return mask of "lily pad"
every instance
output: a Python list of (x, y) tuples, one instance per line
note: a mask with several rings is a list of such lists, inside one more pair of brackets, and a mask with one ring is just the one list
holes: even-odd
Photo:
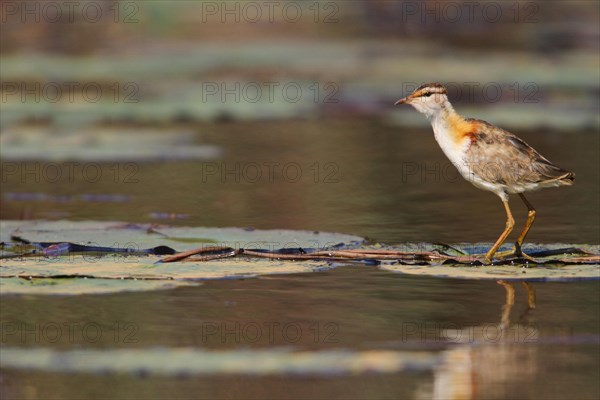
[[(593, 280), (600, 279), (600, 263), (594, 260), (599, 260), (600, 249), (599, 245), (567, 244), (554, 243), (550, 244), (528, 244), (523, 247), (524, 252), (534, 257), (539, 263), (528, 262), (518, 259), (495, 265), (482, 265), (476, 260), (481, 260), (484, 253), (493, 245), (490, 243), (462, 243), (451, 246), (439, 245), (425, 245), (420, 248), (429, 251), (438, 251), (451, 257), (442, 263), (432, 263), (428, 265), (409, 265), (390, 262), (380, 264), (379, 268), (388, 271), (414, 275), (423, 275), (447, 278), (481, 280), (532, 281), (564, 281)], [(512, 247), (506, 244), (501, 250), (508, 250)]]
[(282, 248), (300, 248), (323, 249), (342, 244), (355, 244), (363, 242), (363, 238), (351, 235), (323, 232), (280, 230), (261, 230), (238, 228), (203, 228), (179, 227), (151, 224), (133, 224), (114, 222), (80, 221), (4, 221), (0, 223), (1, 236), (5, 242), (10, 236), (31, 242), (68, 242), (86, 245), (140, 249), (152, 248), (159, 246), (168, 246), (180, 252), (197, 248), (199, 244), (208, 243), (237, 248), (276, 250)]
[(169, 281), (165, 280), (115, 279), (96, 279), (34, 278), (28, 279), (13, 277), (15, 278), (4, 278), (0, 277), (0, 295), (11, 294), (67, 295), (94, 294), (104, 294), (118, 292), (138, 291), (161, 290), (171, 289), (184, 286), (198, 285), (199, 283), (176, 280)]
[[(539, 281), (564, 281), (600, 279), (600, 246), (556, 244), (548, 245), (527, 244), (523, 250), (539, 261), (532, 265), (517, 258), (492, 266), (481, 265), (480, 260), (490, 244), (482, 243), (449, 245), (425, 243), (416, 243), (399, 246), (365, 245), (362, 238), (350, 235), (304, 231), (260, 230), (237, 228), (196, 228), (149, 224), (133, 224), (113, 222), (78, 221), (1, 221), (2, 252), (0, 264), (0, 293), (74, 294), (129, 290), (151, 290), (176, 286), (172, 282), (191, 282), (212, 279), (243, 278), (274, 274), (307, 273), (352, 263), (374, 264), (387, 271), (444, 278)], [(78, 282), (86, 279), (98, 281), (78, 286)], [(103, 280), (115, 280), (123, 283), (107, 283)], [(130, 283), (137, 280), (153, 283)], [(69, 285), (77, 287), (70, 292)]]
[(3, 161), (22, 160), (44, 160), (48, 161), (69, 160), (96, 161), (100, 162), (115, 161), (125, 161), (129, 162), (166, 160), (213, 159), (220, 157), (221, 150), (217, 146), (198, 144), (194, 143), (194, 133), (187, 131), (177, 131), (169, 132), (146, 129), (110, 129), (90, 128), (82, 131), (78, 130), (57, 136), (50, 128), (28, 127), (23, 127), (6, 129), (0, 136), (0, 155)]
[(108, 349), (99, 350), (85, 349), (63, 351), (39, 348), (9, 348), (4, 347), (0, 359), (0, 368), (49, 371), (68, 373), (115, 373), (169, 376), (220, 374), (275, 375), (341, 375), (355, 375), (365, 373), (394, 373), (402, 371), (431, 371), (443, 360), (436, 352), (418, 352), (387, 350), (373, 350), (357, 351), (349, 350), (293, 351), (288, 348), (277, 348), (261, 350), (244, 350), (208, 351), (191, 348)]
[(430, 276), (445, 278), (480, 280), (496, 280), (537, 282), (552, 281), (563, 281), (596, 280), (600, 279), (600, 265), (576, 265), (554, 266), (538, 265), (526, 267), (520, 265), (480, 266), (454, 265), (416, 266), (414, 265), (381, 265), (380, 268), (389, 271), (413, 275)]
[[(363, 239), (357, 236), (321, 232), (274, 230), (260, 230), (237, 228), (190, 228), (161, 225), (84, 221), (0, 221), (0, 233), (3, 243), (0, 264), (0, 294), (89, 294), (136, 290), (154, 290), (194, 284), (194, 281), (254, 277), (262, 275), (313, 272), (330, 267), (327, 262), (308, 260), (300, 262), (292, 262), (269, 259), (252, 259), (242, 258), (206, 261), (192, 261), (168, 264), (162, 263), (159, 256), (142, 254), (141, 249), (172, 248), (181, 251), (193, 249), (204, 243), (212, 245), (216, 243), (234, 248), (259, 249), (304, 248), (321, 249), (327, 247), (362, 243)], [(97, 252), (66, 252), (62, 250), (73, 248), (74, 244), (102, 250)]]
[(263, 259), (259, 260), (237, 259), (175, 263), (170, 264), (162, 263), (156, 263), (161, 259), (155, 256), (139, 257), (114, 257), (110, 256), (96, 257), (90, 257), (83, 255), (40, 258), (35, 257), (18, 259), (6, 259), (2, 260), (0, 271), (0, 278), (20, 277), (25, 278), (82, 278), (158, 280), (185, 280), (189, 281), (198, 280), (254, 277), (261, 275), (312, 272), (327, 268), (327, 263), (318, 261), (291, 262), (268, 260)]

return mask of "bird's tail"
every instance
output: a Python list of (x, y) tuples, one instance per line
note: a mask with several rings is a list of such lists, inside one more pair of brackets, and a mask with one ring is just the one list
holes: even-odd
[(539, 183), (545, 183), (550, 184), (553, 186), (572, 185), (574, 181), (575, 177), (574, 173), (563, 169), (553, 164), (549, 161), (541, 156), (534, 165), (534, 168), (539, 175)]
[(572, 172), (566, 172), (565, 174), (557, 178), (557, 182), (558, 181), (563, 185), (569, 185), (569, 186), (573, 184), (575, 179), (575, 174)]

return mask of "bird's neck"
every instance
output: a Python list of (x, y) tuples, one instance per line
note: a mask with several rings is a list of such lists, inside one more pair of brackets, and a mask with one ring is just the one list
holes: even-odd
[(454, 134), (462, 133), (471, 129), (471, 123), (456, 112), (450, 103), (445, 101), (440, 108), (434, 110), (430, 113), (426, 114), (433, 128), (436, 133), (448, 132)]
[(441, 107), (431, 114), (431, 117), (428, 116), (433, 129), (435, 138), (438, 143), (444, 152), (453, 163), (459, 162), (463, 153), (470, 143), (470, 136), (474, 129), (472, 121), (468, 121), (456, 112), (448, 101)]
[(435, 122), (446, 121), (453, 119), (464, 119), (458, 114), (457, 114), (450, 102), (446, 101), (442, 103), (440, 108), (433, 110), (425, 114), (433, 125), (435, 120)]

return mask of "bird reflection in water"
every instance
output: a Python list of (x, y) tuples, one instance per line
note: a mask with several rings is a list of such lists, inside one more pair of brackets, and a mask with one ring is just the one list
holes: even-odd
[(466, 343), (461, 343), (444, 351), (442, 355), (444, 361), (434, 369), (434, 386), (422, 387), (417, 392), (417, 398), (450, 399), (508, 398), (511, 394), (511, 387), (520, 382), (526, 385), (527, 380), (535, 378), (538, 367), (538, 346), (532, 345), (539, 340), (539, 332), (534, 322), (528, 321), (532, 310), (536, 309), (536, 292), (532, 285), (526, 281), (521, 282), (526, 291), (527, 307), (514, 324), (510, 322), (511, 313), (515, 305), (515, 288), (511, 281), (500, 280), (496, 282), (505, 289), (506, 294), (505, 301), (501, 308), (500, 323), (463, 328), (463, 331), (469, 331), (467, 335), (456, 334), (456, 332), (445, 332), (444, 337), (470, 337)]

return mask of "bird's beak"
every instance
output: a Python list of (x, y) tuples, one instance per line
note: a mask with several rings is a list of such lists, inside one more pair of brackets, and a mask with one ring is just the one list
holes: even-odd
[(402, 98), (395, 102), (394, 105), (406, 104), (409, 100), (408, 96), (403, 98)]

